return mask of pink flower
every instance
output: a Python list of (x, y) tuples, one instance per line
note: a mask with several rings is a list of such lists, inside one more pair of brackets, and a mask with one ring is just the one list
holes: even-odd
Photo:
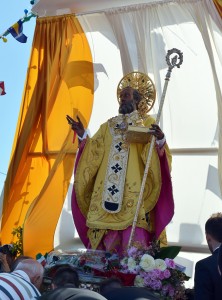
[(145, 286), (151, 287), (152, 281), (152, 280), (149, 276), (145, 276), (147, 277), (144, 277), (144, 282)]
[(155, 269), (154, 268), (153, 273), (155, 273), (157, 279), (158, 278), (159, 278), (161, 274), (162, 273), (160, 269)]
[(161, 273), (161, 271), (159, 269), (155, 269), (149, 272), (150, 276), (150, 277), (152, 280), (159, 279), (159, 277)]
[(133, 247), (130, 247), (127, 251), (128, 256), (131, 257), (135, 258), (138, 254), (138, 249), (136, 247), (132, 246)]
[(166, 258), (165, 261), (166, 264), (168, 268), (175, 269), (175, 263), (173, 259)]
[(154, 270), (149, 272), (150, 273), (150, 277), (152, 280), (156, 280), (158, 277)]
[(163, 270), (161, 273), (160, 271), (159, 278), (161, 280), (165, 279), (164, 272)]
[(164, 285), (163, 285), (162, 289), (162, 293), (163, 295), (167, 295), (168, 294), (169, 286), (168, 284)]
[(169, 287), (169, 296), (173, 297), (175, 292), (175, 290), (171, 284)]
[(175, 291), (174, 287), (170, 284), (165, 284), (162, 288), (162, 294), (165, 295), (170, 295), (168, 296), (173, 297), (175, 292)]
[(170, 277), (171, 275), (170, 271), (167, 269), (163, 271), (164, 278), (166, 278), (166, 279)]
[(150, 285), (151, 288), (155, 290), (160, 290), (162, 288), (162, 284), (160, 280), (153, 280)]
[(175, 263), (173, 259), (168, 258), (164, 259), (155, 259), (156, 255), (155, 254), (159, 249), (157, 244), (153, 244), (149, 247), (140, 247), (138, 248), (134, 246), (127, 250), (127, 254), (126, 257), (122, 258), (120, 262), (121, 272), (125, 274), (136, 274), (134, 284), (136, 286), (144, 286), (149, 288), (154, 291), (156, 291), (165, 299), (174, 300), (176, 299), (185, 300), (186, 296), (183, 287), (184, 277), (179, 275), (183, 273), (183, 270), (177, 268)]

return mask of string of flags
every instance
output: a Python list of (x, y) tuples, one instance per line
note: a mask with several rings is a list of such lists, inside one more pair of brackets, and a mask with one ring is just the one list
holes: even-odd
[[(37, 16), (32, 13), (28, 13), (28, 11), (26, 8), (24, 11), (25, 15), (24, 17), (20, 19), (14, 24), (10, 27), (2, 34), (0, 35), (0, 39), (4, 40), (3, 41), (3, 42), (7, 42), (7, 40), (6, 36), (9, 34), (11, 34), (18, 42), (22, 43), (26, 43), (27, 41), (27, 37), (23, 32), (23, 23), (29, 21), (32, 17), (36, 17)], [(0, 81), (0, 96), (2, 96), (6, 94), (5, 90), (5, 86), (4, 81)], [(32, 5), (36, 2), (34, 0), (30, 2)]]
[[(7, 42), (7, 40), (6, 36), (9, 34), (11, 34), (18, 42), (22, 43), (26, 43), (27, 41), (27, 37), (23, 32), (23, 23), (28, 21), (33, 17), (37, 17), (31, 11), (29, 14), (27, 9), (24, 10), (25, 16), (20, 19), (14, 24), (10, 27), (2, 34), (0, 35), (0, 39), (4, 40), (3, 41), (3, 42)], [(0, 96), (1, 96), (6, 94), (5, 90), (5, 86), (4, 81), (0, 81)], [(31, 0), (29, 4), (33, 5), (35, 4), (35, 0)]]
[(27, 9), (25, 9), (24, 12), (25, 12), (25, 16), (17, 21), (17, 22), (7, 29), (4, 33), (0, 35), (0, 39), (4, 40), (3, 41), (3, 42), (7, 42), (7, 40), (6, 36), (9, 34), (11, 34), (18, 42), (22, 43), (26, 43), (27, 41), (27, 37), (23, 32), (23, 23), (29, 21), (32, 17), (36, 17), (36, 15), (31, 12), (29, 14)]

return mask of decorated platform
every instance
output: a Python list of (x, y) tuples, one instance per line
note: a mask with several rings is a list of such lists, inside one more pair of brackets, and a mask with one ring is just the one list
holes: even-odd
[(119, 278), (124, 286), (128, 286), (145, 287), (164, 299), (176, 300), (177, 299), (186, 299), (184, 282), (190, 278), (184, 273), (185, 268), (175, 263), (174, 259), (180, 250), (180, 247), (166, 247), (160, 248), (158, 242), (152, 242), (149, 247), (143, 247), (140, 245), (133, 246), (128, 249), (123, 257), (119, 257), (118, 253), (113, 253), (97, 250), (82, 250), (61, 252), (57, 251), (52, 251), (47, 255), (44, 266), (46, 277), (50, 279), (59, 266), (72, 265), (78, 272), (81, 284), (81, 287), (92, 289), (98, 291), (101, 282), (108, 278), (113, 277)]

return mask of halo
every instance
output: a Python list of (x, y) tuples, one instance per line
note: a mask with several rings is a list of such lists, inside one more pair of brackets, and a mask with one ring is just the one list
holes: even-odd
[(145, 101), (147, 106), (147, 112), (151, 110), (155, 102), (156, 96), (156, 91), (155, 86), (153, 82), (147, 74), (141, 72), (135, 71), (125, 75), (120, 81), (117, 88), (117, 97), (119, 104), (120, 102), (120, 94), (123, 89), (127, 87), (130, 87), (137, 90)]

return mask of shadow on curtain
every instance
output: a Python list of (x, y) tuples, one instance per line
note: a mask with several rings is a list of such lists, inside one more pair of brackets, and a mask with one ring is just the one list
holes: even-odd
[(4, 197), (1, 230), (1, 244), (12, 242), (12, 230), (23, 225), (23, 242), (24, 254), (34, 256), (39, 252), (44, 253), (53, 249), (54, 233), (69, 185), (77, 147), (77, 141), (73, 144), (73, 134), (66, 120), (66, 113), (75, 118), (77, 113), (86, 128), (92, 111), (94, 84), (94, 79), (92, 59), (90, 49), (85, 35), (78, 21), (73, 15), (37, 19), (33, 43), (20, 111), (9, 168), (4, 189)]

